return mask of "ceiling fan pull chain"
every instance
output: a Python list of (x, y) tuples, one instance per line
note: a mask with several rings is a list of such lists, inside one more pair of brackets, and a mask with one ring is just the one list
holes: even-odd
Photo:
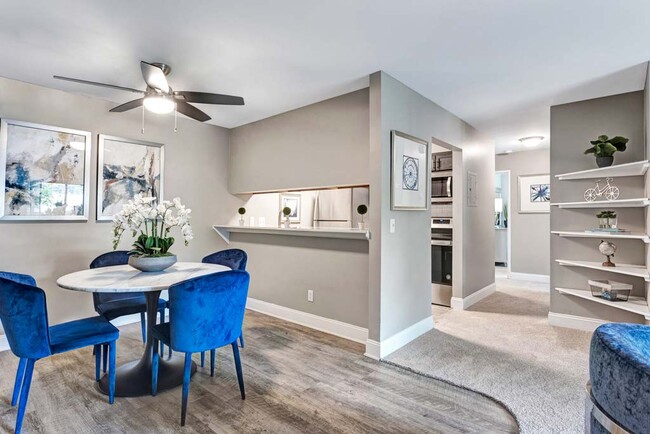
[(141, 134), (144, 134), (145, 116), (145, 108), (143, 104), (142, 109), (142, 119)]
[(177, 133), (177, 105), (175, 102), (174, 107), (174, 133)]

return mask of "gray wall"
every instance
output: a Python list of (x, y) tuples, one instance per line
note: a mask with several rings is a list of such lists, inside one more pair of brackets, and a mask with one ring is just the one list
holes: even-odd
[[(390, 190), (391, 130), (397, 130), (430, 141), (434, 138), (463, 149), (463, 178), (468, 170), (478, 173), (479, 183), (479, 207), (467, 208), (465, 194), (463, 210), (464, 246), (472, 246), (463, 250), (464, 270), (462, 292), (463, 298), (494, 282), (494, 235), (493, 230), (494, 144), (481, 139), (476, 130), (463, 121), (383, 72), (377, 72), (370, 76), (370, 201), (375, 211), (369, 220), (372, 237), (370, 242), (369, 339), (380, 341), (388, 338), (431, 315), (430, 215), (430, 211), (390, 211)], [(396, 220), (396, 232), (392, 234), (388, 231), (390, 218)]]
[(231, 130), (230, 189), (231, 193), (241, 193), (348, 185), (368, 184), (368, 90), (367, 88), (235, 128)]
[[(141, 113), (138, 109), (124, 114), (107, 113), (115, 104), (11, 80), (0, 78), (0, 114), (3, 118), (27, 121), (88, 131), (92, 132), (92, 147), (90, 197), (90, 218), (88, 222), (61, 223), (24, 223), (0, 221), (0, 238), (2, 245), (0, 256), (0, 269), (32, 274), (47, 294), (49, 317), (52, 324), (87, 316), (93, 313), (91, 295), (57, 288), (55, 281), (60, 275), (87, 268), (93, 257), (112, 249), (111, 223), (95, 222), (97, 147), (97, 134), (101, 133), (161, 143), (165, 144), (165, 169), (164, 192), (166, 198), (181, 197), (184, 203), (193, 210), (192, 221), (195, 237), (188, 248), (179, 243), (173, 250), (181, 260), (199, 260), (206, 254), (223, 248), (225, 244), (211, 229), (211, 225), (218, 221), (227, 219), (240, 201), (227, 192), (228, 167), (228, 130), (214, 126), (179, 118), (179, 132), (173, 134), (173, 117), (147, 114), (145, 135), (140, 135)], [(124, 241), (122, 247), (128, 247), (130, 239)]]
[(549, 275), (550, 271), (550, 214), (533, 214), (519, 213), (518, 177), (524, 175), (548, 174), (550, 170), (550, 153), (548, 149), (541, 150), (520, 152), (496, 156), (496, 170), (510, 170), (510, 189), (511, 195), (508, 219), (511, 230), (511, 272), (544, 275)]
[[(627, 151), (615, 154), (615, 165), (645, 159), (644, 106), (644, 93), (640, 91), (551, 107), (551, 182), (552, 202), (582, 201), (585, 189), (594, 185), (594, 180), (558, 181), (552, 175), (597, 167), (593, 157), (583, 155), (583, 151), (589, 147), (589, 141), (602, 134), (611, 136), (622, 135), (630, 139)], [(633, 284), (636, 295), (644, 295), (645, 285), (642, 279), (591, 270), (558, 266), (554, 261), (556, 258), (595, 261), (603, 261), (604, 257), (598, 251), (599, 239), (560, 238), (554, 234), (551, 238), (551, 312), (614, 321), (640, 322), (640, 316), (574, 297), (560, 294), (552, 289), (556, 287), (588, 289), (587, 279), (612, 279)], [(598, 224), (595, 214), (601, 209), (560, 209), (551, 206), (551, 230), (584, 230)], [(645, 248), (642, 242), (635, 240), (615, 240), (618, 248), (614, 262), (633, 264), (645, 264)], [(614, 178), (613, 184), (620, 188), (620, 199), (644, 197), (645, 187), (642, 177)], [(635, 232), (644, 232), (644, 209), (617, 209), (619, 226)]]
[[(365, 328), (368, 326), (368, 242), (364, 240), (351, 240), (252, 234), (231, 234), (231, 247), (243, 248), (249, 255), (248, 269), (252, 277), (248, 297)], [(307, 302), (307, 290), (314, 290), (314, 302)]]

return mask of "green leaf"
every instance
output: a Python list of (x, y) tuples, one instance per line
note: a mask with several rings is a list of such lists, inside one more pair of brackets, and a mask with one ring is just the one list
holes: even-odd
[(596, 154), (599, 157), (608, 157), (613, 155), (617, 150), (615, 146), (610, 143), (603, 143), (598, 146), (598, 148), (599, 148)]
[(151, 249), (155, 244), (155, 239), (156, 237), (151, 236), (147, 238), (144, 245), (146, 249)]
[(601, 142), (598, 140), (593, 140), (589, 142), (593, 145), (595, 145)]
[(598, 135), (598, 140), (603, 143), (608, 141), (608, 136), (606, 135), (600, 135), (599, 137)]
[(596, 146), (594, 146), (584, 151), (584, 153), (585, 155), (590, 154), (594, 154), (596, 151)]

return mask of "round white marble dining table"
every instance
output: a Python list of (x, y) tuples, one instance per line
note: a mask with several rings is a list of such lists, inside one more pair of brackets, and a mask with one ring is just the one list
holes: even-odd
[[(151, 374), (153, 327), (156, 323), (158, 302), (162, 290), (166, 290), (173, 284), (201, 276), (230, 270), (229, 267), (214, 264), (179, 262), (162, 272), (142, 272), (128, 265), (111, 266), (84, 270), (65, 275), (56, 280), (59, 287), (70, 290), (97, 293), (144, 293), (147, 309), (147, 340), (142, 358), (119, 366), (116, 370), (116, 379), (115, 396), (143, 396), (151, 393)], [(173, 356), (165, 359), (161, 357), (159, 364), (159, 377), (158, 390), (164, 390), (179, 386), (183, 381), (183, 357)], [(108, 376), (104, 375), (98, 385), (103, 393), (108, 394)], [(192, 365), (192, 376), (196, 371), (196, 364)]]

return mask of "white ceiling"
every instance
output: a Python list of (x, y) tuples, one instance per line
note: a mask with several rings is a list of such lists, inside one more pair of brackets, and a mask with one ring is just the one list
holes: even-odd
[(330, 0), (317, 2), (301, 0), (192, 1), (164, 0), (57, 0), (3, 1), (0, 22), (0, 75), (33, 83), (124, 103), (135, 95), (53, 80), (55, 74), (143, 89), (139, 60), (167, 62), (174, 68), (169, 79), (174, 89), (224, 93), (245, 96), (245, 107), (201, 106), (218, 126), (233, 127), (367, 86), (367, 75), (382, 69), (495, 139), (498, 152), (515, 148), (518, 137), (549, 134), (549, 106), (554, 104), (642, 89), (645, 75), (645, 63), (650, 57), (650, 1), (644, 0), (429, 0)]

